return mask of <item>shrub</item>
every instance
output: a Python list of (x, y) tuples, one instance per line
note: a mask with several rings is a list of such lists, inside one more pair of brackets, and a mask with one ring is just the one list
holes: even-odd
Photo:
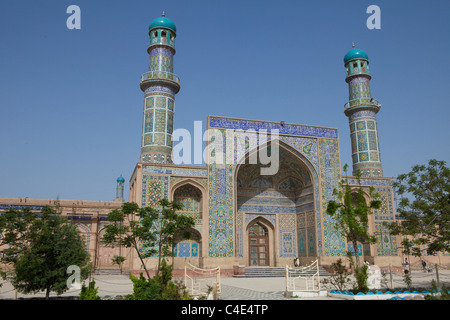
[(125, 299), (130, 300), (188, 300), (189, 296), (186, 292), (184, 286), (179, 282), (172, 282), (172, 266), (168, 265), (164, 259), (163, 259), (160, 266), (159, 274), (149, 279), (144, 278), (141, 272), (140, 278), (130, 275), (130, 278), (133, 283), (133, 292), (131, 295), (127, 295)]
[(79, 300), (101, 300), (99, 296), (97, 295), (98, 289), (99, 288), (95, 288), (95, 281), (91, 281), (88, 286), (87, 288), (83, 282), (81, 290)]
[(369, 290), (367, 282), (368, 282), (368, 269), (369, 269), (367, 265), (364, 265), (360, 268), (355, 268), (356, 288), (354, 288), (361, 292), (367, 293)]
[(331, 268), (333, 272), (328, 279), (321, 280), (323, 284), (330, 284), (340, 291), (341, 291), (345, 290), (346, 286), (350, 281), (350, 277), (349, 279), (350, 274), (347, 270), (347, 269), (345, 265), (344, 266), (341, 259), (339, 259), (335, 262), (331, 264)]

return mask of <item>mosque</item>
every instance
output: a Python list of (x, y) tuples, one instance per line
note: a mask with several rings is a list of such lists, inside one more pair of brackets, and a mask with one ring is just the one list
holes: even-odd
[[(140, 87), (144, 95), (141, 146), (141, 154), (129, 181), (129, 202), (135, 202), (141, 206), (158, 207), (158, 199), (165, 198), (183, 203), (184, 207), (181, 213), (195, 218), (195, 227), (190, 230), (191, 239), (178, 241), (174, 248), (174, 268), (182, 268), (185, 261), (204, 268), (220, 266), (224, 269), (231, 269), (235, 266), (280, 266), (291, 265), (294, 258), (298, 257), (303, 265), (318, 259), (321, 265), (329, 265), (353, 247), (335, 227), (335, 222), (326, 213), (326, 207), (342, 177), (338, 133), (336, 128), (261, 120), (254, 120), (208, 115), (207, 120), (207, 132), (220, 133), (221, 139), (208, 135), (207, 159), (205, 166), (179, 164), (174, 159), (174, 141), (175, 95), (179, 92), (181, 83), (173, 68), (177, 28), (164, 14), (150, 23), (149, 30), (149, 70), (141, 76)], [(358, 251), (365, 260), (381, 266), (401, 265), (402, 257), (398, 238), (390, 234), (383, 223), (395, 221), (393, 178), (383, 177), (376, 116), (382, 106), (371, 96), (370, 85), (369, 57), (363, 50), (354, 47), (343, 57), (349, 91), (349, 99), (343, 110), (349, 121), (353, 168), (352, 176), (346, 177), (351, 185), (358, 186), (355, 174), (358, 169), (361, 173), (361, 185), (367, 190), (372, 186), (380, 196), (382, 206), (370, 216), (370, 230), (378, 239), (376, 244), (358, 243)], [(142, 269), (137, 254), (130, 249), (105, 247), (100, 243), (108, 212), (121, 207), (125, 179), (121, 176), (117, 181), (117, 192), (115, 201), (58, 200), (63, 213), (76, 222), (85, 237), (96, 269), (115, 268), (110, 261), (115, 254), (127, 257), (122, 270), (134, 271)], [(266, 143), (258, 146), (269, 154), (278, 147), (278, 171), (269, 175), (261, 174), (268, 164), (261, 158), (252, 162), (252, 155), (257, 153), (249, 130), (268, 133)], [(0, 211), (28, 206), (35, 210), (55, 201), (46, 199), (0, 198)], [(225, 161), (209, 161), (220, 153)]]

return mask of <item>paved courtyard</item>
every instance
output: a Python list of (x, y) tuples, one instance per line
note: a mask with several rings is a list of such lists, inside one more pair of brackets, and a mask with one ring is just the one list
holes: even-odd
[[(221, 293), (218, 297), (223, 300), (293, 300), (284, 296), (286, 281), (285, 277), (253, 278), (245, 278), (221, 277)], [(98, 289), (98, 295), (102, 297), (114, 297), (119, 295), (124, 296), (131, 293), (133, 288), (131, 281), (127, 275), (98, 275), (94, 278)], [(16, 292), (10, 283), (0, 280), (1, 285), (0, 290), (0, 299), (12, 299), (19, 298), (44, 297), (44, 293), (38, 293), (30, 295), (24, 295)], [(412, 285), (418, 287), (429, 287), (431, 283), (432, 279), (436, 279), (436, 274), (434, 271), (429, 273), (421, 271), (412, 270)], [(394, 288), (407, 288), (402, 274), (393, 274), (393, 278), (392, 283)], [(441, 270), (439, 272), (439, 277), (440, 283), (450, 287), (450, 270)], [(300, 300), (340, 300), (332, 297), (313, 297), (311, 298), (293, 298)], [(80, 290), (72, 289), (61, 296), (79, 296)], [(328, 286), (323, 289), (333, 290), (335, 288)], [(387, 278), (389, 286), (390, 280), (388, 274)]]

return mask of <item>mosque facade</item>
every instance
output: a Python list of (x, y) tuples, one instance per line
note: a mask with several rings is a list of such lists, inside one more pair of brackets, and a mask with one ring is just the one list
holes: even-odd
[[(207, 117), (206, 166), (190, 166), (177, 163), (174, 158), (173, 139), (175, 108), (175, 96), (181, 88), (180, 78), (174, 73), (173, 64), (175, 53), (176, 25), (164, 15), (151, 23), (149, 29), (150, 43), (147, 50), (150, 56), (149, 71), (142, 75), (140, 85), (144, 95), (141, 156), (130, 180), (129, 200), (143, 206), (157, 207), (160, 197), (180, 201), (184, 206), (182, 213), (194, 217), (195, 223), (190, 240), (178, 242), (174, 249), (175, 259), (180, 265), (187, 259), (197, 265), (206, 267), (242, 265), (249, 266), (283, 266), (290, 263), (297, 257), (304, 263), (318, 258), (324, 263), (329, 263), (353, 248), (335, 227), (335, 222), (326, 213), (326, 207), (342, 177), (340, 159), (338, 130), (334, 128), (270, 121), (234, 118), (211, 115)], [(371, 97), (369, 63), (368, 55), (362, 50), (354, 48), (345, 55), (344, 66), (347, 72), (346, 81), (349, 87), (349, 101), (343, 109), (349, 120), (352, 144), (353, 176), (348, 177), (350, 184), (359, 185), (354, 175), (358, 169), (361, 173), (361, 185), (367, 188), (374, 187), (383, 204), (371, 217), (371, 230), (380, 239), (376, 245), (361, 243), (359, 250), (367, 259), (376, 262), (398, 260), (397, 241), (383, 226), (383, 222), (395, 220), (394, 196), (392, 186), (393, 178), (383, 178), (376, 115), (382, 105)], [(261, 174), (268, 164), (260, 157), (262, 151), (269, 155), (277, 144), (278, 150), (278, 171), (268, 175)], [(262, 133), (266, 133), (265, 143), (261, 143)]]
[[(343, 176), (341, 168), (338, 130), (334, 128), (290, 123), (209, 115), (207, 121), (206, 165), (186, 165), (178, 162), (174, 155), (174, 135), (175, 97), (181, 87), (180, 78), (174, 73), (173, 64), (175, 53), (176, 25), (163, 15), (149, 25), (149, 70), (141, 76), (140, 87), (143, 92), (141, 154), (129, 181), (129, 202), (135, 202), (142, 207), (158, 207), (158, 201), (162, 198), (179, 201), (185, 206), (179, 213), (191, 216), (195, 221), (189, 240), (180, 240), (175, 244), (173, 261), (176, 268), (182, 268), (186, 261), (203, 268), (220, 266), (229, 270), (236, 266), (280, 266), (291, 265), (294, 258), (298, 257), (303, 265), (318, 259), (320, 264), (328, 265), (352, 251), (352, 246), (336, 227), (336, 223), (326, 212), (328, 201), (334, 199), (333, 190), (339, 187), (339, 182), (344, 178), (355, 188), (363, 187), (366, 192), (366, 202), (370, 201), (368, 190), (372, 186), (383, 204), (370, 217), (369, 229), (378, 239), (376, 244), (358, 243), (358, 252), (365, 260), (378, 265), (401, 265), (402, 257), (399, 238), (390, 234), (383, 223), (396, 221), (394, 201), (393, 178), (384, 177), (383, 172), (376, 116), (382, 105), (371, 96), (370, 86), (369, 57), (364, 51), (353, 47), (343, 58), (349, 90), (349, 99), (343, 110), (349, 121), (353, 168), (352, 176)], [(112, 267), (109, 262), (115, 254), (127, 257), (122, 269), (130, 271), (142, 270), (141, 263), (136, 253), (130, 249), (103, 247), (100, 241), (108, 212), (121, 206), (123, 199), (124, 178), (119, 176), (115, 201), (97, 202), (60, 200), (62, 211), (76, 222), (86, 237), (91, 257), (97, 269)], [(51, 200), (0, 198), (0, 210), (33, 206), (37, 210)], [(273, 164), (266, 161), (277, 152), (276, 169), (269, 174), (264, 174)], [(360, 183), (355, 176), (358, 169), (361, 174)]]

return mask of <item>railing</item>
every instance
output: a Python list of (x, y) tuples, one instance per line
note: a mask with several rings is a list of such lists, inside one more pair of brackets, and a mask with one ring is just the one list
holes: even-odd
[(351, 107), (362, 105), (369, 105), (374, 106), (381, 107), (381, 105), (378, 101), (373, 98), (369, 98), (365, 99), (357, 99), (351, 100), (344, 105), (344, 108), (345, 110)]
[[(190, 295), (195, 296), (206, 295), (208, 292), (208, 286), (212, 287), (216, 294), (219, 294), (221, 291), (220, 276), (220, 267), (209, 269), (202, 269), (192, 265), (188, 261), (185, 264), (185, 278), (184, 282), (187, 289)], [(188, 275), (189, 272), (192, 275)]]
[(162, 71), (151, 71), (144, 73), (141, 77), (141, 83), (142, 83), (148, 80), (153, 80), (155, 79), (160, 80), (160, 79), (164, 80), (168, 80), (178, 83), (176, 84), (180, 84), (180, 80), (179, 77), (174, 74), (170, 72)]
[[(292, 267), (286, 266), (286, 291), (290, 292), (299, 291), (316, 292), (320, 292), (320, 273), (318, 260), (315, 260), (311, 265), (304, 267)], [(306, 275), (297, 275), (298, 273), (302, 273)], [(313, 274), (307, 275), (312, 272), (314, 272)]]

